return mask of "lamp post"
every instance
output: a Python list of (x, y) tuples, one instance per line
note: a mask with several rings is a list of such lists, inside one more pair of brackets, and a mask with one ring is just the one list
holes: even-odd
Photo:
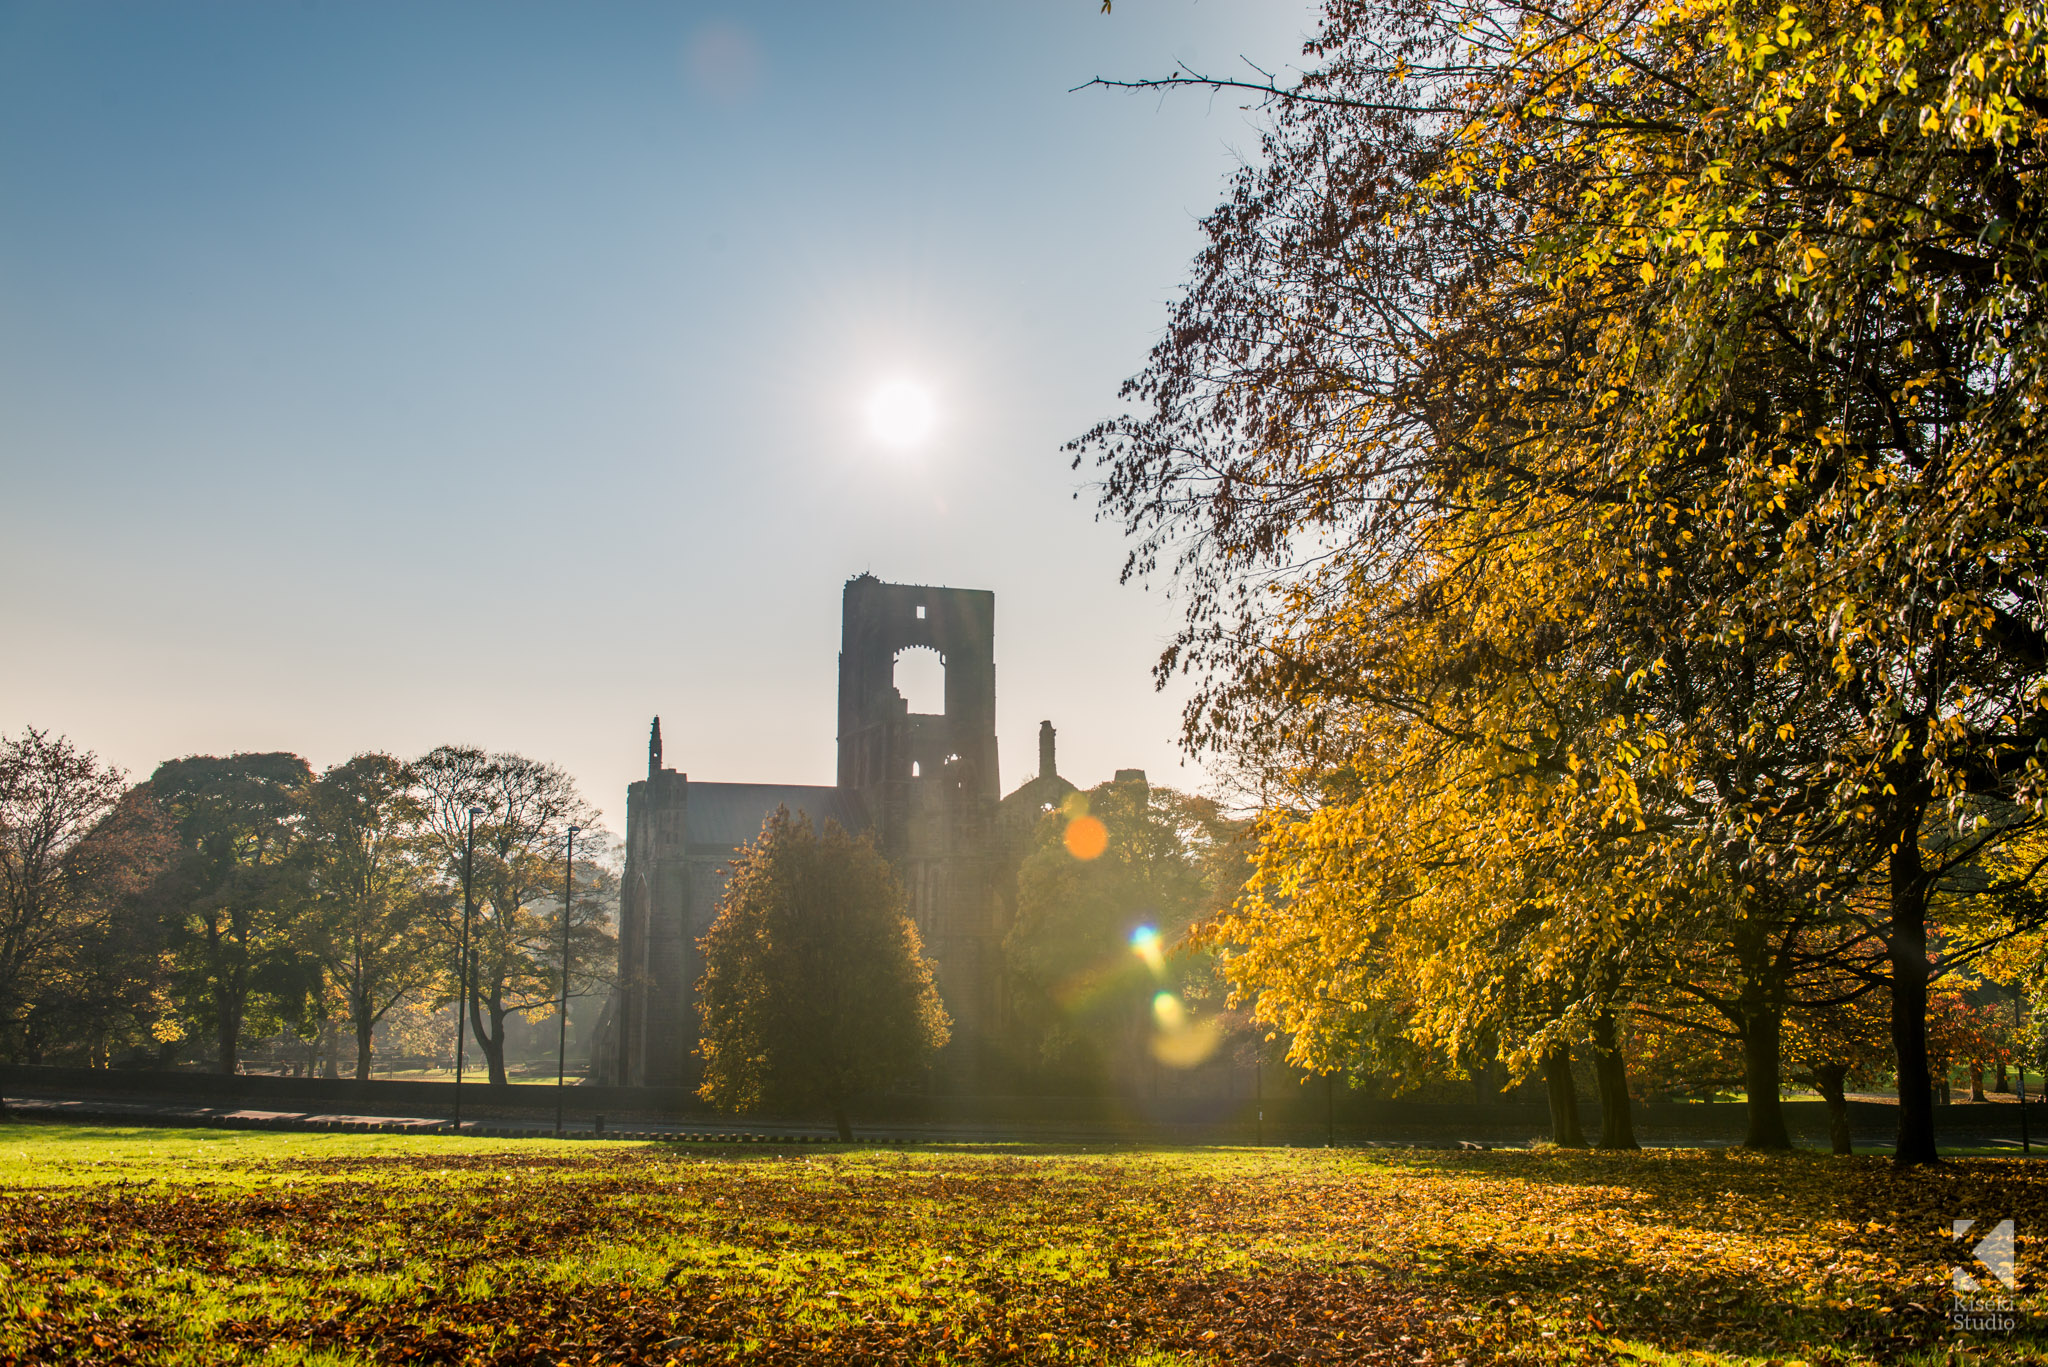
[(564, 897), (561, 921), (562, 963), (561, 970), (561, 995), (559, 1004), (557, 1104), (555, 1130), (557, 1138), (562, 1135), (565, 1079), (567, 1004), (569, 997), (571, 903), (573, 879), (573, 855), (574, 839), (580, 828), (572, 824), (566, 829)]
[(473, 906), (472, 890), (474, 827), (481, 808), (472, 805), (467, 811), (467, 826), (462, 874), (464, 903), (457, 1001), (457, 1060), (454, 1108), (454, 1128), (459, 1135), (462, 1123), (461, 1107), (467, 1025), (471, 978), (470, 941)]

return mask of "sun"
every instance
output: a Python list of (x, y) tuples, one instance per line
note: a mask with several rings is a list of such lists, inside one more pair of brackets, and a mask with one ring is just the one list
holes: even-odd
[(912, 381), (899, 379), (883, 384), (871, 394), (866, 405), (866, 417), (871, 435), (883, 445), (900, 450), (909, 450), (924, 444), (936, 426), (937, 412), (930, 393), (922, 386)]

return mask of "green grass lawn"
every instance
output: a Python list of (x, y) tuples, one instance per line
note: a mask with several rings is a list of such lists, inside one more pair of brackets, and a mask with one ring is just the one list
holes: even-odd
[[(82, 1128), (0, 1125), (0, 1364), (187, 1362), (1095, 1362), (1120, 1364), (1605, 1362), (2048, 1362), (2048, 1320), (2033, 1268), (2048, 1221), (2048, 1167), (1980, 1157), (1897, 1178), (1881, 1160), (1660, 1151), (1626, 1155), (1240, 1149), (1091, 1151), (988, 1146), (869, 1151)], [(2017, 1221), (2021, 1281), (2009, 1337), (1950, 1326), (1953, 1217)]]

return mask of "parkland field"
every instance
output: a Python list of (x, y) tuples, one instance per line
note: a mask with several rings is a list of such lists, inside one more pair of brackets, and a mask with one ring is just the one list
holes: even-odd
[[(1886, 1161), (1675, 1150), (1625, 1154), (1248, 1149), (776, 1148), (0, 1125), (0, 1364), (299, 1363), (1206, 1363), (1682, 1363), (2048, 1362), (2048, 1305), (2037, 1276), (2048, 1219), (2048, 1166), (2001, 1158), (1955, 1158), (1938, 1170), (1895, 1176)], [(2008, 1291), (1980, 1264), (1973, 1274), (2009, 1306), (2010, 1331), (1953, 1324), (1954, 1219), (2016, 1222), (2019, 1287)]]

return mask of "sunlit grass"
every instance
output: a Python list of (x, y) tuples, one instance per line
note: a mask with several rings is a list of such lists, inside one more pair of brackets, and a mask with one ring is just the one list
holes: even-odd
[(1667, 1151), (1627, 1155), (1254, 1149), (1058, 1151), (989, 1145), (827, 1150), (371, 1135), (7, 1126), (0, 1141), (0, 1360), (375, 1362), (412, 1350), (456, 1362), (660, 1361), (1080, 1361), (1135, 1365), (1250, 1360), (1280, 1352), (1301, 1360), (1475, 1363), (1491, 1360), (1697, 1362), (2043, 1361), (2039, 1291), (2024, 1283), (2020, 1335), (1993, 1343), (1945, 1326), (1949, 1215), (2017, 1219), (2027, 1268), (2048, 1215), (2048, 1170), (2010, 1161), (1966, 1160), (1935, 1174), (1895, 1177), (1882, 1161)]
[(274, 1179), (247, 1164), (282, 1160), (369, 1157), (530, 1153), (541, 1147), (589, 1151), (589, 1142), (545, 1140), (494, 1140), (452, 1136), (265, 1132), (197, 1128), (109, 1127), (0, 1124), (0, 1186), (29, 1185), (46, 1186), (131, 1180), (171, 1181), (183, 1178), (236, 1185), (263, 1185)]

